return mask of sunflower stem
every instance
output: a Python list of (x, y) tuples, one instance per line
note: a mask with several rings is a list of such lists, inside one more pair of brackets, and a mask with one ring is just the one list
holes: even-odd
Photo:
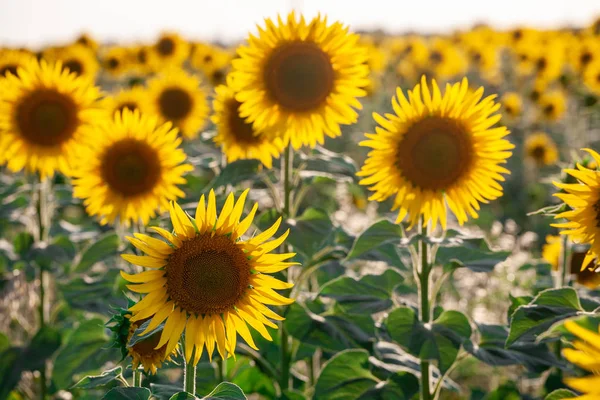
[(131, 386), (137, 387), (141, 387), (142, 385), (143, 376), (142, 372), (138, 370), (134, 370), (133, 373), (133, 385)]
[(188, 393), (195, 395), (196, 393), (196, 366), (191, 363), (186, 361), (184, 356), (184, 383), (183, 390)]
[(218, 378), (219, 382), (223, 382), (227, 380), (227, 360), (222, 358), (217, 359), (218, 371)]
[(283, 210), (284, 218), (288, 218), (292, 216), (290, 215), (291, 195), (291, 174), (293, 159), (293, 151), (290, 144), (284, 149), (284, 161), (283, 159), (284, 167), (283, 171), (284, 191), (284, 205)]
[[(564, 286), (569, 286), (570, 282), (570, 267), (568, 264), (568, 260), (569, 244), (567, 235), (561, 235), (561, 254), (558, 265), (558, 270), (556, 276), (555, 284), (555, 288), (560, 288)], [(562, 345), (561, 341), (557, 341), (555, 347), (555, 354), (559, 360), (562, 356)], [(558, 377), (562, 377), (562, 369), (557, 368)]]
[[(427, 228), (424, 221), (419, 221), (419, 231), (420, 237), (418, 245), (419, 247), (419, 278), (419, 315), (420, 319), (423, 324), (428, 324), (431, 319), (430, 298), (429, 294), (431, 266), (429, 260), (429, 246), (426, 240), (422, 237), (427, 234)], [(430, 367), (429, 361), (425, 360), (421, 360), (421, 380), (420, 384), (421, 394), (421, 400), (431, 400)]]

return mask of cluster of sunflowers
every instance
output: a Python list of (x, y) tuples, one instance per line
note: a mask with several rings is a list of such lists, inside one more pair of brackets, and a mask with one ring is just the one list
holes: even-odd
[[(67, 46), (47, 48), (37, 53), (20, 49), (0, 49), (0, 165), (12, 174), (27, 173), (32, 179), (39, 218), (37, 240), (49, 241), (43, 200), (58, 175), (72, 186), (72, 195), (99, 224), (126, 237), (136, 254), (124, 254), (121, 274), (133, 294), (128, 305), (108, 322), (123, 356), (132, 358), (135, 388), (140, 386), (138, 366), (155, 375), (164, 362), (181, 358), (185, 365), (184, 390), (195, 395), (195, 368), (205, 352), (211, 362), (216, 349), (221, 362), (235, 356), (239, 335), (251, 350), (259, 351), (251, 326), (266, 341), (274, 340), (267, 328), (280, 329), (279, 395), (295, 388), (290, 372), (292, 337), (277, 323), (295, 298), (288, 291), (294, 286), (296, 245), (285, 242), (295, 231), (298, 201), (291, 201), (300, 174), (294, 175), (294, 152), (302, 157), (325, 144), (326, 138), (353, 137), (348, 125), (361, 124), (358, 111), (363, 107), (390, 111), (372, 114), (377, 126), (358, 144), (370, 150), (356, 176), (374, 201), (389, 204), (410, 254), (419, 296), (416, 319), (424, 327), (442, 323), (432, 286), (437, 249), (453, 229), (479, 217), (481, 205), (501, 198), (509, 171), (525, 174), (556, 166), (561, 157), (558, 144), (578, 149), (592, 142), (586, 128), (570, 137), (558, 136), (575, 120), (593, 121), (600, 96), (600, 20), (583, 30), (542, 31), (524, 28), (503, 32), (485, 26), (441, 36), (355, 34), (340, 22), (329, 23), (322, 15), (308, 20), (291, 12), (286, 18), (268, 19), (246, 43), (234, 48), (188, 41), (173, 33), (162, 34), (153, 45), (102, 46), (86, 34)], [(572, 243), (590, 247), (572, 254), (570, 271), (591, 290), (600, 284), (595, 268), (599, 257), (600, 154), (588, 148), (589, 157), (557, 179), (559, 204), (553, 214), (564, 238), (549, 235), (543, 256), (561, 277), (559, 288), (565, 285), (566, 254)], [(264, 186), (275, 189), (272, 203), (281, 203), (273, 222), (254, 231), (258, 203), (243, 218), (250, 189), (229, 187), (229, 195), (207, 187), (190, 214), (175, 202), (186, 197), (185, 186), (195, 169), (194, 157), (210, 144), (222, 151), (221, 167), (242, 160), (258, 160), (261, 172), (277, 169), (274, 160), (281, 158), (281, 180), (262, 177)], [(564, 328), (582, 339), (562, 353), (570, 361), (596, 374), (600, 356), (596, 334), (569, 320)], [(450, 369), (436, 373), (429, 357), (421, 359), (418, 386), (422, 400), (438, 398)], [(597, 399), (596, 376), (564, 380), (573, 388)], [(153, 226), (168, 211), (173, 230)], [(43, 396), (47, 377), (42, 366)], [(318, 383), (307, 392), (324, 390)], [(165, 240), (147, 235), (147, 228)], [(407, 238), (414, 227), (419, 233)], [(39, 278), (44, 288), (44, 270)]]

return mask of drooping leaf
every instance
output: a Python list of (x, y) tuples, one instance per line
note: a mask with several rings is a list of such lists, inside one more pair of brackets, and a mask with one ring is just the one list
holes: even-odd
[(290, 228), (291, 232), (287, 240), (288, 244), (292, 245), (295, 251), (302, 255), (307, 262), (312, 259), (318, 254), (322, 252), (325, 248), (330, 247), (334, 244), (335, 234), (335, 228), (328, 213), (326, 211), (315, 208), (309, 208), (298, 218), (285, 221), (284, 226), (285, 229)]
[(176, 393), (169, 398), (169, 400), (199, 400), (199, 398), (189, 393), (185, 392), (180, 392)]
[(458, 235), (451, 238), (447, 238), (445, 242), (441, 244), (436, 256), (436, 263), (443, 266), (448, 270), (465, 267), (475, 272), (491, 272), (496, 265), (506, 260), (511, 253), (507, 251), (493, 251), (486, 240), (482, 238), (469, 238)]
[(239, 386), (229, 382), (222, 382), (210, 393), (206, 396), (201, 399), (204, 400), (243, 400), (247, 399), (247, 398)]
[(151, 393), (149, 389), (142, 387), (116, 387), (107, 392), (101, 400), (147, 400), (151, 398)]
[(307, 154), (299, 153), (300, 159), (304, 166), (300, 172), (300, 176), (305, 177), (309, 177), (320, 176), (351, 181), (356, 179), (356, 174), (358, 170), (357, 166), (353, 159), (346, 155), (330, 151), (322, 147), (318, 146), (313, 149), (311, 154)]
[(217, 189), (223, 186), (230, 185), (234, 186), (244, 181), (256, 179), (259, 175), (259, 169), (261, 168), (261, 164), (259, 160), (251, 159), (247, 159), (245, 160), (238, 160), (227, 164), (215, 178), (212, 182), (207, 185), (207, 188)]
[(74, 385), (73, 388), (88, 389), (106, 385), (117, 380), (122, 377), (122, 367), (118, 366), (118, 367), (105, 371), (102, 374), (94, 376), (86, 376)]
[(550, 289), (540, 292), (529, 304), (519, 306), (514, 312), (511, 318), (510, 325), (510, 332), (505, 345), (509, 347), (517, 343), (535, 343), (539, 336), (558, 322), (563, 320), (581, 314), (583, 310), (576, 291), (572, 288), (560, 288), (558, 289)]
[(393, 223), (385, 219), (374, 223), (356, 238), (352, 247), (347, 257), (347, 260), (355, 259), (369, 252), (388, 244), (399, 244), (403, 237), (401, 226)]
[(544, 400), (560, 400), (564, 399), (575, 398), (579, 396), (575, 393), (567, 389), (559, 389), (552, 392), (546, 396)]
[(85, 272), (93, 265), (116, 254), (118, 250), (120, 242), (119, 236), (113, 233), (109, 233), (88, 245), (76, 259), (71, 271), (78, 272)]
[(358, 399), (364, 394), (374, 387), (378, 383), (378, 379), (373, 375), (369, 369), (369, 355), (367, 351), (349, 349), (338, 353), (325, 364), (320, 374), (316, 384), (313, 400), (328, 400), (332, 399), (341, 400), (353, 400)]
[(383, 311), (393, 306), (392, 295), (394, 287), (403, 281), (403, 277), (397, 272), (391, 269), (387, 269), (383, 274), (377, 275), (366, 275), (357, 280), (347, 276), (343, 276), (331, 281), (322, 287), (320, 294), (322, 296), (335, 299), (345, 313), (352, 314), (371, 314)]

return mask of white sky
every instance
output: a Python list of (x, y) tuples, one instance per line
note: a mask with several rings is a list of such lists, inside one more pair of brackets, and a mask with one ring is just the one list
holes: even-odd
[(600, 0), (0, 0), (0, 45), (31, 46), (67, 41), (85, 30), (101, 40), (127, 42), (137, 40), (152, 40), (162, 30), (176, 30), (188, 38), (205, 40), (220, 39), (227, 41), (243, 38), (248, 31), (255, 31), (255, 23), (261, 23), (264, 17), (272, 17), (280, 13), (286, 13), (294, 6), (303, 10), (306, 15), (311, 16), (319, 12), (326, 14), (330, 20), (340, 20), (355, 29), (380, 27), (395, 32), (411, 30), (433, 32), (445, 31), (454, 28), (465, 28), (476, 22), (486, 22), (499, 27), (508, 27), (525, 24), (541, 27), (554, 27), (569, 24), (578, 25), (587, 24), (600, 14)]

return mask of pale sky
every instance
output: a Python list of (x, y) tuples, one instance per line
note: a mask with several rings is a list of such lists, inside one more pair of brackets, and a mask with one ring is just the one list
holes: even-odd
[(541, 27), (551, 27), (587, 24), (600, 14), (600, 0), (315, 0), (0, 0), (0, 46), (36, 46), (67, 41), (84, 31), (104, 41), (132, 42), (138, 40), (152, 41), (161, 30), (176, 30), (189, 39), (209, 40), (218, 39), (229, 41), (243, 38), (248, 31), (255, 31), (255, 24), (260, 23), (264, 17), (273, 17), (280, 13), (287, 13), (294, 7), (303, 11), (305, 15), (312, 16), (319, 12), (328, 15), (329, 20), (340, 20), (355, 29), (375, 28), (379, 27), (394, 32), (412, 30), (424, 32), (438, 32), (458, 28), (466, 28), (477, 22), (484, 22), (503, 28), (526, 24)]

